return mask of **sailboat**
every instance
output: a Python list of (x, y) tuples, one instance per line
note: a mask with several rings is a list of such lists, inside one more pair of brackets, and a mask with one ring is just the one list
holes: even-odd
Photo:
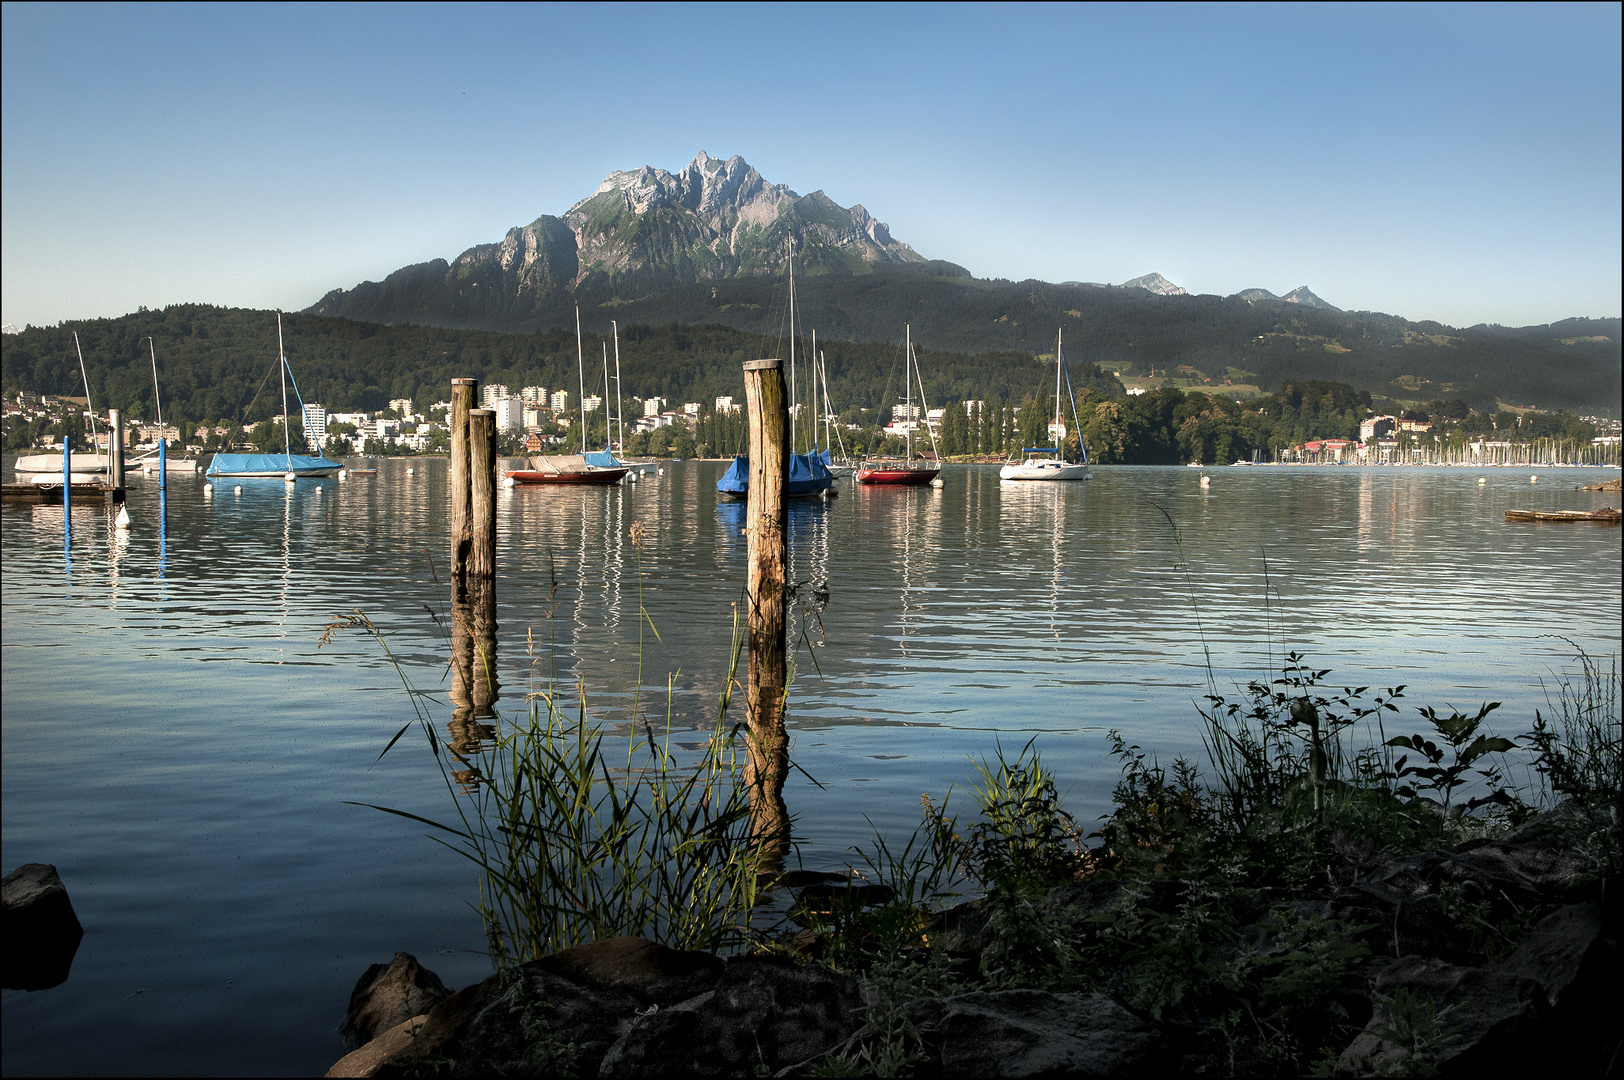
[(311, 429), (308, 412), (285, 354), (281, 318), (279, 311), (277, 318), (279, 363), (282, 384), (284, 451), (282, 455), (268, 454), (216, 453), (206, 473), (210, 477), (256, 477), (294, 479), (332, 476), (342, 467), (341, 463), (327, 458), (319, 452), (314, 455), (293, 455), (291, 451), (287, 393), (290, 380), (299, 403), (307, 440)]
[(1049, 447), (1024, 448), (1021, 453), (1025, 455), (1024, 460), (1018, 460), (1015, 454), (1000, 470), (1000, 479), (1016, 481), (1085, 480), (1090, 477), (1087, 451), (1082, 439), (1080, 423), (1076, 412), (1075, 395), (1071, 394), (1073, 419), (1078, 425), (1078, 444), (1081, 449), (1083, 460), (1080, 464), (1065, 461), (1063, 443), (1067, 433), (1063, 417), (1062, 377), (1064, 373), (1066, 391), (1070, 391), (1069, 376), (1063, 357), (1061, 331), (1057, 330), (1055, 416), (1048, 427), (1056, 445)]
[[(784, 490), (785, 497), (816, 497), (834, 491), (835, 477), (829, 468), (829, 452), (818, 448), (817, 431), (814, 421), (812, 449), (806, 453), (790, 453)], [(743, 501), (748, 499), (749, 461), (748, 456), (736, 456), (731, 466), (717, 482), (718, 495), (721, 500)], [(789, 350), (792, 398), (796, 389), (795, 366), (795, 295), (793, 269), (793, 251), (788, 256), (789, 284)], [(791, 414), (791, 448), (795, 445), (795, 425), (799, 414), (798, 403), (793, 403)], [(816, 413), (816, 383), (814, 374), (813, 383), (814, 417)]]
[[(930, 484), (940, 473), (940, 465), (916, 460), (913, 450), (914, 410), (911, 403), (912, 378), (918, 377), (921, 391), (921, 407), (928, 418), (928, 404), (925, 400), (922, 381), (911, 345), (911, 325), (905, 328), (904, 381), (906, 456), (904, 460), (884, 459), (864, 460), (858, 467), (855, 475), (858, 482), (867, 485), (917, 486)], [(927, 424), (935, 450), (935, 431), (929, 428)]]
[[(19, 477), (28, 473), (44, 474), (33, 478), (36, 484), (60, 483), (63, 470), (63, 451), (41, 453), (16, 457), (13, 468)], [(71, 466), (75, 475), (107, 472), (110, 467), (110, 454), (72, 453)], [(73, 334), (86, 395), (86, 414), (90, 417), (92, 446), (98, 441), (95, 429), (95, 414), (91, 402), (90, 389), (78, 335), (75, 330)], [(86, 475), (82, 482), (101, 482)]]
[[(577, 347), (580, 405), (581, 452), (573, 455), (534, 455), (526, 460), (527, 468), (507, 471), (506, 475), (515, 485), (560, 484), (612, 485), (620, 482), (631, 467), (617, 459), (607, 445), (610, 441), (606, 419), (606, 448), (592, 453), (587, 450), (587, 426), (585, 418), (584, 369), (579, 310), (577, 305), (576, 314)], [(605, 408), (607, 403), (607, 353), (605, 355)], [(618, 339), (617, 335), (617, 367), (618, 371)]]
[[(129, 463), (145, 470), (161, 467), (166, 473), (195, 473), (199, 470), (196, 458), (171, 458), (167, 456), (160, 457), (155, 449)], [(150, 334), (147, 338), (149, 345), (149, 353), (151, 357), (154, 383), (154, 401), (160, 440), (164, 438), (163, 433), (165, 429), (162, 413), (155, 353), (155, 343)]]

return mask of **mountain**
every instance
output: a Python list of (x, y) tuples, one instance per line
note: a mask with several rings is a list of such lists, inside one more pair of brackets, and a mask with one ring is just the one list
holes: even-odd
[(545, 216), (448, 261), (439, 259), (402, 268), (384, 279), (330, 292), (307, 312), (372, 323), (533, 334), (574, 326), (578, 306), (583, 328), (601, 333), (618, 326), (719, 325), (780, 341), (785, 325), (785, 252), (794, 240), (800, 323), (826, 341), (897, 343), (906, 324), (923, 347), (967, 355), (1048, 352), (1060, 326), (1070, 357), (1143, 378), (1183, 372), (1200, 386), (1277, 386), (1288, 380), (1318, 379), (1348, 383), (1373, 394), (1404, 400), (1462, 397), (1481, 410), (1511, 404), (1617, 414), (1620, 353), (1616, 319), (1580, 327), (1455, 328), (1373, 312), (1344, 312), (1301, 286), (1282, 296), (1257, 288), (1228, 297), (1194, 295), (1155, 272), (1112, 287), (1089, 283), (974, 278), (962, 265), (924, 258), (860, 206), (841, 207), (819, 191), (805, 196), (767, 180), (740, 157), (718, 160), (702, 152), (676, 173), (650, 167), (611, 173), (593, 193), (558, 216)]
[(591, 297), (602, 303), (676, 286), (741, 277), (783, 275), (792, 240), (798, 269), (807, 275), (871, 273), (875, 264), (921, 264), (926, 261), (859, 205), (843, 208), (819, 190), (803, 197), (782, 184), (770, 184), (739, 155), (722, 162), (702, 151), (678, 173), (650, 167), (611, 173), (593, 194), (575, 204), (561, 217), (546, 215), (510, 231), (500, 242), (471, 247), (450, 263), (440, 259), (403, 268), (384, 279), (330, 292), (308, 312), (382, 322), (420, 321), (442, 325), (529, 329), (562, 324), (576, 301)]
[(1179, 296), (1188, 295), (1186, 290), (1168, 280), (1159, 273), (1153, 272), (1122, 283), (1118, 288), (1127, 289), (1142, 289), (1157, 295), (1168, 296)]
[(1304, 306), (1333, 312), (1343, 310), (1330, 304), (1317, 296), (1305, 285), (1298, 287), (1280, 298), (1283, 302), (1299, 304)]
[(1271, 301), (1279, 303), (1290, 303), (1325, 311), (1338, 312), (1342, 310), (1320, 298), (1305, 285), (1296, 288), (1283, 296), (1277, 296), (1268, 290), (1260, 288), (1247, 289), (1233, 295), (1234, 299), (1255, 303), (1259, 301)]

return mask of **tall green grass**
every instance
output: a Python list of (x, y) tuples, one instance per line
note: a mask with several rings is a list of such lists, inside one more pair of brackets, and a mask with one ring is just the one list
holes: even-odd
[[(669, 702), (663, 736), (635, 708), (628, 736), (608, 732), (592, 718), (584, 683), (565, 691), (552, 676), (528, 694), (524, 711), (496, 721), (494, 738), (479, 749), (454, 754), (438, 734), (430, 709), (376, 626), (360, 611), (333, 622), (323, 640), (344, 627), (359, 626), (377, 640), (403, 681), (416, 714), (383, 749), (386, 754), (415, 723), (426, 735), (457, 813), (453, 824), (390, 807), (360, 804), (427, 825), (433, 838), (469, 860), (480, 871), (479, 910), (492, 958), (500, 965), (521, 963), (579, 944), (619, 936), (642, 936), (675, 948), (732, 951), (747, 942), (759, 888), (759, 855), (751, 840), (749, 800), (739, 754), (740, 729), (726, 719), (729, 694), (725, 692), (707, 744), (696, 760), (679, 761), (672, 751)], [(737, 628), (727, 686), (734, 684), (741, 635)], [(495, 661), (481, 650), (478, 661), (489, 668)]]

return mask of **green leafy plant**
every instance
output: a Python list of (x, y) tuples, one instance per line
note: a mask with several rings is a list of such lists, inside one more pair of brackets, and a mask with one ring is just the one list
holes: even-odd
[[(1417, 788), (1439, 794), (1443, 808), (1449, 810), (1455, 790), (1466, 782), (1469, 773), (1475, 773), (1491, 787), (1489, 794), (1471, 799), (1465, 806), (1468, 811), (1490, 803), (1507, 803), (1511, 798), (1501, 785), (1503, 779), (1500, 764), (1484, 761), (1489, 754), (1502, 754), (1516, 746), (1509, 739), (1478, 733), (1478, 729), (1489, 713), (1500, 707), (1500, 702), (1488, 702), (1473, 715), (1452, 710), (1446, 717), (1430, 706), (1418, 710), (1444, 740), (1443, 747), (1419, 734), (1395, 737), (1386, 741), (1388, 747), (1408, 749), (1422, 756), (1424, 764), (1408, 764), (1409, 755), (1402, 756), (1394, 763), (1393, 778), (1415, 777), (1417, 784), (1400, 786), (1395, 793), (1407, 798), (1417, 798)], [(1446, 747), (1453, 755), (1453, 761), (1445, 763)]]

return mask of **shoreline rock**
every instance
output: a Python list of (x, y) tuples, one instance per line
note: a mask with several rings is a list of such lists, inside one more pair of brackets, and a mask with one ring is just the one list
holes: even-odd
[(0, 886), (0, 907), (3, 911), (4, 968), (0, 983), (7, 989), (35, 991), (54, 987), (66, 982), (84, 931), (54, 864), (23, 864), (6, 876)]

